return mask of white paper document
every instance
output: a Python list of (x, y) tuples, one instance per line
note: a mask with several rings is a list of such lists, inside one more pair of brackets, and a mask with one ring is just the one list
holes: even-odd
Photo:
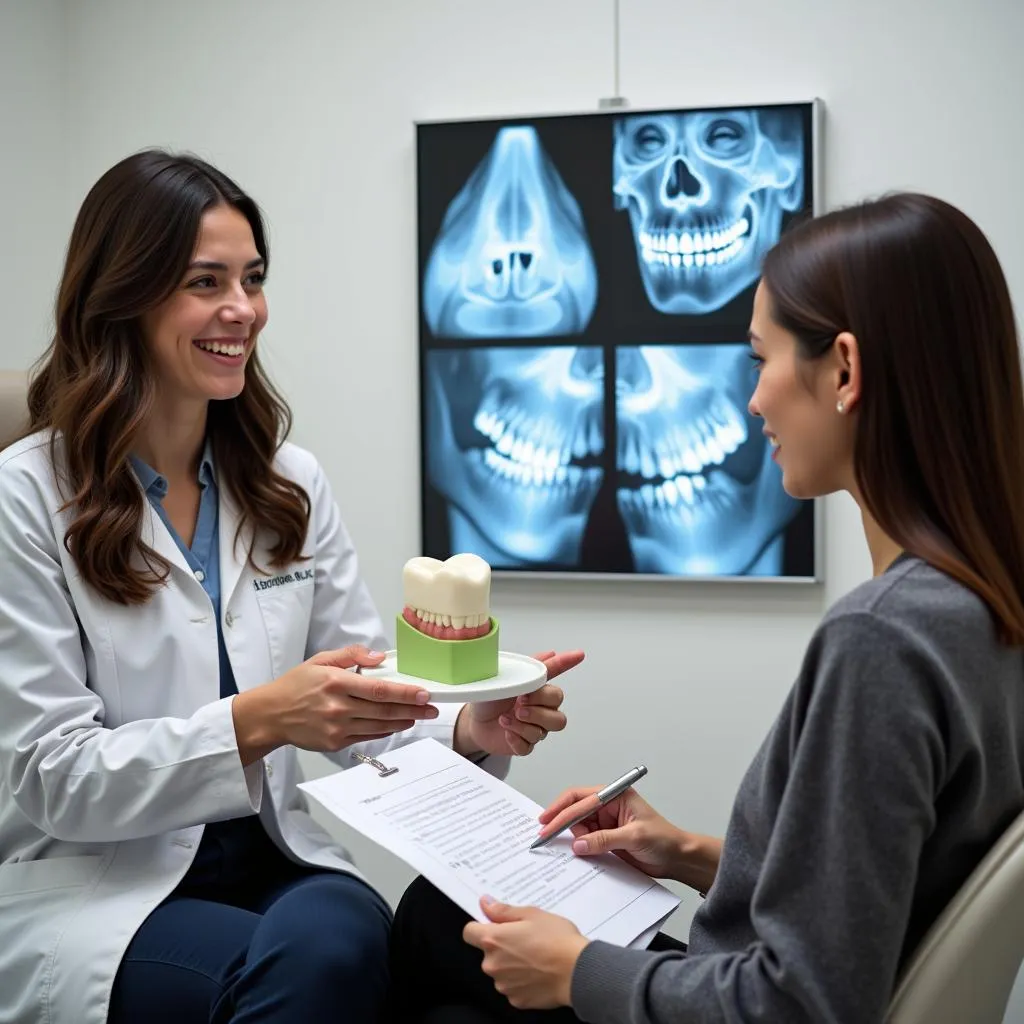
[(585, 936), (622, 946), (646, 946), (680, 901), (670, 890), (611, 854), (581, 858), (571, 852), (572, 835), (568, 831), (534, 852), (528, 849), (540, 830), (538, 819), (541, 806), (435, 740), (426, 738), (381, 755), (387, 767), (399, 769), (385, 778), (368, 763), (299, 785), (329, 812), (407, 862), (476, 920), (486, 921), (478, 900), (486, 894), (501, 902), (522, 906), (535, 906), (571, 920)]

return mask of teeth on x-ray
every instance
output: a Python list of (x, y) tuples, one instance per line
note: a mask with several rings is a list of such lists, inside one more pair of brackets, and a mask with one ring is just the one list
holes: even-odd
[[(509, 379), (505, 378), (485, 393), (474, 419), (474, 427), (493, 442), (493, 447), (485, 450), (484, 461), (498, 474), (526, 486), (565, 486), (576, 489), (584, 480), (585, 470), (569, 463), (600, 454), (603, 449), (601, 390), (603, 364), (595, 371), (579, 373), (580, 356), (575, 348), (545, 350), (519, 366), (518, 380), (527, 387), (517, 393), (509, 390)], [(558, 416), (545, 400), (560, 396), (571, 398), (572, 405), (562, 405)]]
[(603, 449), (599, 407), (591, 405), (571, 423), (554, 421), (544, 415), (536, 418), (513, 404), (494, 410), (482, 406), (474, 418), (474, 427), (494, 442), (494, 448), (485, 450), (485, 461), (495, 471), (524, 485), (542, 486), (561, 485), (576, 487), (582, 482), (583, 469), (569, 464), (573, 458), (584, 459), (589, 455), (598, 455)]
[(665, 479), (665, 497), (675, 505), (674, 492), (678, 486), (688, 500), (693, 499), (688, 483), (682, 474), (699, 474), (708, 467), (718, 466), (747, 440), (748, 433), (746, 425), (733, 405), (727, 399), (719, 398), (705, 413), (694, 413), (689, 422), (671, 425), (656, 439), (646, 435), (635, 420), (625, 419), (619, 431), (619, 465), (625, 472), (649, 479), (660, 477)]
[(721, 230), (653, 234), (642, 231), (639, 239), (642, 251), (642, 259), (647, 263), (659, 262), (664, 266), (670, 266), (674, 269), (710, 266), (724, 266), (740, 252), (747, 240), (750, 224), (746, 217), (741, 217), (738, 221)]
[(778, 536), (797, 506), (785, 493), (763, 434), (753, 430), (745, 407), (753, 390), (745, 345), (739, 344), (623, 347), (616, 351), (617, 502), (639, 571), (718, 575), (751, 572), (756, 562), (760, 573), (778, 572), (778, 551), (773, 560), (763, 555), (767, 545)]
[(613, 191), (616, 207), (629, 211), (641, 276), (650, 303), (660, 312), (672, 314), (704, 314), (717, 310), (756, 282), (763, 254), (779, 239), (783, 212), (798, 209), (803, 197), (803, 152), (802, 123), (797, 111), (738, 111), (632, 115), (616, 119), (613, 158)]
[[(695, 374), (686, 366), (684, 349), (640, 347), (620, 350), (620, 380), (630, 379), (629, 387), (621, 389), (618, 405), (619, 414), (617, 460), (619, 471), (639, 479), (635, 488), (620, 489), (620, 500), (653, 509), (680, 506), (679, 513), (689, 525), (692, 511), (705, 502), (715, 504), (725, 498), (722, 487), (707, 488), (709, 473), (737, 451), (749, 436), (742, 415), (718, 383)], [(629, 364), (642, 359), (648, 386), (637, 386), (637, 373), (630, 374)]]
[(591, 317), (597, 298), (597, 273), (579, 206), (541, 146), (536, 130), (530, 126), (501, 128), (488, 154), (450, 204), (430, 256), (423, 284), (424, 315), (434, 335), (446, 337), (534, 337), (582, 333)]
[(437, 349), (428, 356), (429, 481), (448, 503), (451, 549), (474, 551), (498, 566), (520, 566), (538, 562), (575, 563), (587, 518), (604, 473), (599, 458), (605, 446), (603, 414), (604, 358), (600, 349), (569, 347), (475, 349), (454, 354)]

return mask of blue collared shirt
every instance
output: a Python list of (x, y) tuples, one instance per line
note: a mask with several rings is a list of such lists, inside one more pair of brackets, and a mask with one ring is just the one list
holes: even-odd
[(226, 649), (221, 621), (220, 570), (219, 551), (219, 498), (210, 446), (207, 442), (199, 469), (201, 499), (191, 547), (187, 545), (174, 528), (162, 504), (168, 490), (167, 480), (137, 456), (131, 455), (132, 465), (150, 502), (168, 530), (188, 564), (211, 600), (217, 625), (220, 669), (220, 693), (223, 698), (238, 692)]
[[(131, 456), (132, 466), (151, 504), (173, 538), (190, 568), (210, 598), (217, 626), (219, 653), (219, 688), (222, 699), (238, 692), (225, 644), (221, 619), (219, 544), (219, 497), (211, 449), (207, 442), (202, 458), (198, 476), (201, 492), (200, 504), (191, 546), (177, 533), (162, 504), (168, 490), (167, 480), (137, 456)], [(193, 864), (179, 886), (179, 892), (244, 883), (268, 859), (276, 859), (282, 856), (270, 840), (255, 814), (244, 817), (207, 824)]]

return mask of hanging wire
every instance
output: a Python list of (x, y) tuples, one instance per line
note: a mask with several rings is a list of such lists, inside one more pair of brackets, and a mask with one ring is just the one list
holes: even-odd
[(613, 0), (613, 25), (614, 81), (613, 96), (617, 98), (620, 94), (620, 0)]
[(612, 96), (599, 99), (598, 104), (600, 108), (604, 109), (627, 106), (627, 102), (620, 94), (620, 0), (612, 0), (613, 24), (612, 28), (613, 42), (613, 91)]

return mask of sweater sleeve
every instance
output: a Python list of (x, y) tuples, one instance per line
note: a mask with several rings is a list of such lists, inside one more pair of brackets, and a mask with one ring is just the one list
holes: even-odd
[[(868, 1024), (882, 1020), (893, 988), (908, 923), (921, 850), (935, 823), (934, 803), (946, 762), (936, 665), (914, 636), (869, 612), (855, 610), (825, 621), (814, 636), (789, 701), (745, 783), (733, 812), (734, 823), (763, 819), (777, 798), (776, 820), (763, 823), (768, 842), (762, 850), (742, 853), (762, 857), (749, 913), (757, 939), (744, 948), (686, 955), (629, 950), (594, 941), (583, 951), (573, 975), (572, 1000), (577, 1017), (592, 1024), (729, 1024), (785, 1021), (789, 1024)], [(713, 916), (714, 887), (702, 912)], [(718, 886), (730, 855), (727, 836)]]

